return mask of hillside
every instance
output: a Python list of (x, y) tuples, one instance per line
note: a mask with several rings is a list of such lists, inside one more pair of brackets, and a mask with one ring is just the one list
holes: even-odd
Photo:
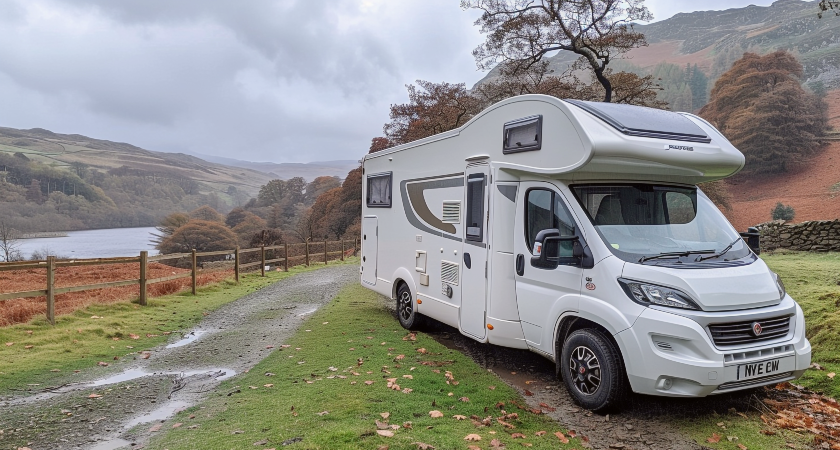
[[(767, 52), (779, 49), (793, 50), (797, 53), (804, 67), (806, 85), (821, 82), (825, 88), (840, 88), (840, 20), (829, 13), (822, 20), (817, 17), (818, 8), (816, 1), (780, 0), (767, 7), (753, 5), (719, 11), (700, 11), (677, 14), (670, 18), (646, 25), (635, 25), (636, 29), (647, 36), (648, 46), (634, 49), (610, 65), (616, 70), (627, 70), (647, 74), (652, 73), (657, 65), (667, 63), (682, 67), (687, 64), (696, 65), (709, 79), (708, 87), (746, 51)], [(551, 67), (556, 73), (564, 73), (577, 58), (569, 52), (560, 52), (548, 59)], [(496, 76), (497, 72), (493, 70), (479, 83)]]
[(309, 181), (321, 176), (330, 176), (344, 178), (348, 172), (356, 168), (360, 165), (358, 160), (346, 160), (324, 161), (305, 163), (282, 163), (245, 161), (231, 158), (221, 157), (199, 154), (194, 154), (200, 158), (212, 162), (229, 166), (245, 168), (267, 173), (274, 178), (285, 179), (289, 179), (293, 177), (302, 177)]
[(58, 168), (71, 168), (75, 164), (82, 164), (90, 168), (105, 172), (124, 167), (145, 172), (165, 174), (170, 177), (181, 177), (193, 180), (202, 184), (202, 191), (212, 191), (225, 192), (231, 185), (251, 196), (256, 195), (259, 187), (275, 177), (260, 171), (209, 162), (194, 156), (177, 153), (166, 153), (147, 150), (128, 144), (96, 139), (76, 134), (59, 134), (39, 128), (24, 130), (0, 127), (0, 154), (22, 153), (32, 160)]
[[(731, 223), (740, 231), (745, 231), (747, 227), (771, 220), (770, 212), (777, 202), (790, 205), (794, 208), (796, 215), (794, 222), (800, 222), (810, 220), (827, 220), (840, 218), (840, 140), (829, 141), (825, 149), (804, 163), (802, 171), (749, 180), (737, 176), (727, 182), (733, 198), (731, 211), (724, 211)], [(830, 91), (826, 99), (829, 105), (830, 123), (836, 130), (840, 130), (840, 90)]]

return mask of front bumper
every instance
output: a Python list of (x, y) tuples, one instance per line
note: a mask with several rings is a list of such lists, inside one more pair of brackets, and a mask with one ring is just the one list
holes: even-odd
[[(798, 378), (811, 364), (811, 347), (805, 335), (804, 316), (800, 306), (787, 296), (782, 303), (775, 307), (735, 312), (701, 313), (694, 318), (664, 310), (649, 308), (642, 313), (632, 327), (615, 335), (616, 340), (623, 354), (630, 384), (634, 392), (652, 395), (682, 397), (698, 397), (773, 384)], [(724, 321), (731, 316), (736, 316), (729, 321), (750, 320), (774, 314), (783, 309), (792, 312), (791, 332), (783, 338), (744, 346), (721, 348), (715, 346), (704, 324), (711, 320)], [(743, 373), (738, 373), (738, 365), (779, 360), (780, 369), (768, 376), (744, 379)]]

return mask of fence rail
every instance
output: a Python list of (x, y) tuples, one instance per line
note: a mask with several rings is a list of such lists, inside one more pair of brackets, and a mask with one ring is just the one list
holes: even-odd
[[(286, 244), (253, 248), (205, 252), (195, 252), (149, 256), (146, 250), (137, 257), (129, 257), (57, 260), (54, 256), (48, 256), (46, 260), (22, 262), (0, 263), (0, 272), (26, 270), (46, 270), (45, 289), (5, 293), (0, 293), (0, 301), (12, 299), (25, 298), (46, 297), (47, 307), (46, 315), (49, 322), (55, 325), (55, 295), (99, 289), (136, 285), (140, 287), (139, 304), (145, 306), (148, 298), (147, 285), (191, 277), (191, 294), (196, 295), (197, 281), (199, 265), (198, 258), (224, 256), (228, 258), (232, 255), (235, 282), (239, 283), (241, 270), (259, 266), (261, 276), (265, 276), (266, 265), (282, 263), (284, 272), (289, 270), (289, 260), (304, 258), (304, 264), (309, 266), (311, 262), (322, 262), (327, 265), (330, 259), (343, 261), (347, 255), (356, 254), (359, 250), (359, 240), (337, 241), (308, 242), (296, 244)], [(55, 273), (57, 268), (87, 266), (115, 265), (113, 264), (139, 264), (139, 278), (84, 285), (60, 287), (55, 286)], [(148, 263), (154, 262), (185, 259), (189, 261), (190, 272), (152, 279), (148, 279)], [(243, 255), (259, 252), (259, 260), (243, 262)], [(302, 254), (289, 254), (292, 250), (303, 250)], [(330, 250), (331, 245), (335, 248), (340, 244), (340, 250)], [(312, 252), (312, 246), (322, 251)], [(267, 251), (273, 257), (266, 260)], [(282, 257), (277, 256), (282, 250)]]

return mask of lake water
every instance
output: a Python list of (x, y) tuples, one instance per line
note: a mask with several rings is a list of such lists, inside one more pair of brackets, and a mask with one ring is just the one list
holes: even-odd
[(19, 248), (24, 257), (28, 259), (34, 251), (48, 249), (50, 255), (55, 255), (60, 257), (81, 258), (135, 257), (143, 250), (149, 251), (149, 256), (159, 254), (151, 240), (156, 229), (152, 227), (144, 227), (142, 228), (126, 228), (74, 231), (68, 232), (68, 237), (25, 239), (21, 240)]

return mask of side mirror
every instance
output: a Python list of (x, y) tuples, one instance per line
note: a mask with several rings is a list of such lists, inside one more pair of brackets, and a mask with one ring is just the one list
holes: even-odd
[(746, 242), (748, 246), (756, 255), (760, 255), (760, 234), (759, 230), (755, 227), (749, 227), (747, 232), (741, 232), (740, 235)]
[(560, 236), (559, 230), (555, 229), (547, 229), (539, 232), (535, 239), (533, 254), (531, 258), (531, 266), (550, 270), (558, 267), (561, 256), (561, 242), (573, 242), (573, 257), (581, 259), (585, 259), (586, 251), (578, 236)]

